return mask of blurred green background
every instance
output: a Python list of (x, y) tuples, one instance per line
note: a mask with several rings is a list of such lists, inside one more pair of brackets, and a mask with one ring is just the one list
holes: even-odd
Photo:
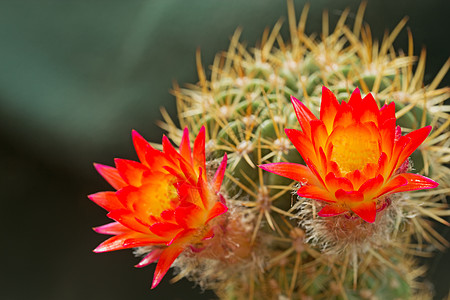
[[(0, 149), (2, 204), (0, 210), (3, 233), (1, 245), (0, 299), (172, 299), (214, 299), (212, 292), (202, 293), (188, 281), (170, 285), (171, 270), (156, 291), (149, 290), (154, 266), (141, 269), (132, 268), (138, 261), (129, 250), (105, 254), (94, 254), (91, 250), (107, 237), (92, 232), (91, 228), (108, 222), (105, 212), (87, 199), (85, 195), (110, 188), (92, 167), (92, 161), (111, 165), (115, 157), (135, 159), (130, 133), (133, 127), (150, 141), (159, 142), (163, 132), (154, 123), (160, 118), (159, 107), (164, 106), (175, 118), (175, 99), (169, 92), (174, 80), (181, 84), (196, 82), (195, 49), (201, 48), (203, 64), (208, 66), (217, 52), (227, 49), (229, 39), (238, 25), (244, 28), (241, 40), (251, 46), (260, 38), (264, 28), (273, 26), (279, 18), (287, 16), (285, 0), (239, 0), (93, 1), (26, 1), (2, 0), (0, 4)], [(385, 0), (369, 0), (364, 20), (371, 26), (374, 35), (380, 39), (386, 29), (392, 30), (405, 14), (410, 17), (408, 25), (413, 31), (416, 54), (424, 44), (428, 52), (425, 82), (429, 83), (449, 56), (449, 1)], [(332, 25), (347, 6), (355, 13), (360, 1), (314, 0), (311, 5), (307, 26), (308, 33), (320, 31), (322, 10), (328, 8)], [(430, 264), (429, 280), (436, 284), (437, 299), (441, 299), (448, 293), (450, 264), (448, 251), (426, 261)], [(396, 42), (397, 48), (407, 49), (407, 35), (404, 29)], [(298, 16), (306, 1), (295, 1)], [(449, 85), (450, 81), (447, 74), (442, 85)], [(287, 25), (282, 31), (287, 37)], [(449, 239), (448, 228), (444, 232)]]

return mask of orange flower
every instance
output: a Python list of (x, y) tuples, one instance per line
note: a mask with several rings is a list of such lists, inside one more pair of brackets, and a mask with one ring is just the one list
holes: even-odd
[(134, 145), (140, 162), (121, 159), (115, 159), (116, 168), (95, 163), (96, 170), (118, 191), (101, 192), (88, 196), (91, 200), (108, 211), (108, 217), (116, 221), (93, 229), (100, 234), (115, 235), (96, 247), (95, 252), (104, 252), (135, 247), (152, 246), (152, 250), (136, 267), (142, 267), (158, 260), (152, 285), (152, 289), (157, 286), (174, 261), (186, 247), (195, 245), (206, 239), (213, 237), (213, 229), (209, 222), (214, 218), (226, 212), (227, 207), (223, 198), (219, 193), (227, 162), (226, 154), (211, 183), (207, 179), (205, 161), (205, 130), (203, 126), (194, 142), (193, 153), (190, 146), (189, 131), (185, 128), (178, 153), (165, 136), (163, 138), (163, 151), (156, 150), (136, 132), (132, 133)]
[(333, 93), (323, 86), (320, 119), (317, 119), (305, 105), (295, 98), (290, 97), (302, 130), (286, 129), (286, 133), (308, 166), (286, 162), (261, 165), (262, 169), (300, 182), (301, 186), (297, 192), (298, 196), (323, 201), (327, 204), (318, 212), (319, 216), (326, 217), (352, 212), (364, 220), (371, 223), (375, 221), (377, 211), (384, 209), (390, 203), (389, 194), (413, 190), (434, 188), (439, 185), (432, 180), (420, 175), (406, 172), (408, 168), (408, 158), (412, 153), (426, 138), (432, 129), (430, 125), (401, 136), (400, 127), (396, 127), (395, 104), (391, 103), (379, 109), (372, 95), (368, 94), (362, 99), (358, 88), (353, 92), (348, 102), (339, 103)]

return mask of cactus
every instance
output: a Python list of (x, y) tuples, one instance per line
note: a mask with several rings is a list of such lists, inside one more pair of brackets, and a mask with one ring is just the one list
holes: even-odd
[[(279, 34), (281, 23), (277, 23), (271, 31), (264, 32), (260, 46), (249, 50), (239, 42), (240, 29), (232, 38), (228, 51), (217, 56), (213, 62), (211, 77), (207, 80), (198, 56), (199, 84), (186, 88), (174, 87), (181, 127), (187, 127), (195, 133), (206, 124), (208, 137), (207, 154), (212, 167), (225, 152), (230, 158), (223, 190), (229, 203), (243, 214), (251, 215), (251, 238), (249, 242), (255, 255), (247, 259), (243, 273), (215, 264), (221, 279), (213, 282), (199, 272), (186, 272), (186, 276), (215, 291), (223, 299), (253, 298), (260, 299), (401, 299), (415, 297), (423, 299), (431, 296), (427, 285), (418, 280), (424, 273), (424, 267), (418, 267), (414, 257), (428, 251), (423, 245), (431, 243), (433, 249), (442, 249), (449, 244), (431, 227), (430, 219), (449, 225), (442, 217), (450, 215), (445, 204), (445, 194), (449, 187), (448, 151), (449, 117), (444, 101), (450, 97), (450, 89), (437, 87), (450, 65), (449, 60), (429, 86), (423, 86), (425, 51), (421, 52), (414, 73), (412, 68), (417, 60), (412, 51), (412, 34), (408, 31), (410, 43), (408, 54), (394, 52), (392, 43), (405, 24), (405, 19), (380, 43), (371, 40), (370, 29), (362, 23), (365, 3), (361, 4), (352, 29), (346, 25), (348, 10), (343, 12), (333, 31), (329, 33), (327, 12), (324, 13), (324, 26), (321, 38), (305, 35), (305, 29), (308, 6), (305, 6), (297, 25), (293, 4), (289, 1), (289, 26), (292, 38), (285, 42)], [(325, 84), (337, 97), (338, 101), (347, 100), (354, 89), (358, 88), (366, 94), (371, 92), (381, 105), (394, 101), (398, 123), (404, 133), (428, 125), (434, 126), (431, 135), (410, 157), (415, 172), (427, 175), (440, 183), (439, 189), (423, 192), (408, 192), (395, 197), (395, 205), (391, 205), (374, 224), (353, 222), (340, 218), (318, 218), (315, 213), (318, 208), (312, 200), (295, 196), (296, 183), (289, 179), (262, 171), (257, 165), (279, 162), (305, 163), (284, 133), (285, 128), (300, 129), (289, 99), (291, 95), (303, 102), (315, 115), (319, 115), (321, 88)], [(160, 125), (168, 131), (171, 140), (180, 141), (181, 132), (164, 112), (166, 122)], [(178, 264), (181, 270), (186, 269), (181, 260)]]
[[(348, 10), (344, 10), (332, 33), (328, 27), (328, 14), (324, 11), (322, 36), (304, 34), (309, 6), (303, 8), (298, 24), (293, 2), (288, 1), (290, 38), (287, 42), (280, 36), (281, 21), (271, 31), (266, 30), (258, 47), (249, 50), (239, 42), (240, 30), (232, 37), (228, 51), (218, 55), (214, 60), (210, 77), (206, 77), (197, 52), (199, 83), (182, 88), (176, 85), (173, 92), (176, 97), (180, 128), (163, 109), (164, 122), (159, 123), (168, 133), (168, 137), (178, 145), (182, 156), (188, 157), (189, 134), (196, 136), (193, 156), (206, 157), (207, 176), (185, 166), (166, 156), (178, 157), (165, 139), (164, 150), (159, 155), (170, 162), (170, 170), (154, 162), (164, 172), (168, 170), (173, 179), (166, 179), (178, 189), (191, 180), (190, 173), (199, 175), (197, 184), (207, 191), (207, 186), (201, 178), (210, 178), (217, 168), (223, 171), (228, 157), (228, 163), (220, 192), (214, 190), (221, 198), (212, 203), (223, 208), (210, 225), (198, 225), (192, 239), (177, 248), (177, 259), (172, 263), (178, 273), (175, 280), (185, 277), (225, 299), (389, 299), (431, 298), (432, 294), (428, 284), (421, 281), (426, 269), (417, 263), (417, 256), (429, 255), (431, 251), (444, 249), (449, 245), (432, 226), (434, 221), (449, 225), (444, 218), (450, 214), (444, 199), (450, 187), (449, 150), (449, 110), (444, 101), (450, 97), (450, 88), (437, 88), (450, 66), (449, 59), (430, 85), (423, 86), (425, 55), (424, 49), (418, 59), (413, 54), (413, 39), (410, 31), (408, 53), (396, 53), (392, 43), (405, 25), (405, 19), (380, 43), (372, 40), (369, 26), (363, 26), (364, 2), (360, 6), (354, 24), (350, 27), (347, 23)], [(355, 89), (373, 95), (379, 107), (394, 102), (397, 124), (402, 127), (395, 132), (395, 140), (406, 139), (401, 135), (418, 130), (432, 130), (430, 135), (403, 164), (394, 170), (396, 174), (411, 171), (431, 178), (419, 177), (429, 184), (425, 188), (440, 187), (424, 191), (409, 191), (375, 198), (377, 211), (372, 220), (363, 212), (339, 212), (332, 216), (319, 217), (318, 213), (325, 205), (311, 198), (296, 196), (305, 184), (264, 170), (263, 165), (287, 162), (305, 166), (304, 158), (285, 133), (285, 129), (301, 130), (299, 111), (320, 117), (324, 86), (328, 87), (339, 103), (348, 100)], [(149, 247), (141, 246), (135, 251), (139, 255), (149, 253), (140, 264), (147, 264), (155, 260), (157, 255), (171, 247), (153, 241)], [(136, 143), (145, 162), (150, 149), (140, 137)], [(201, 146), (206, 134), (205, 154)], [(197, 188), (191, 185), (190, 198)], [(161, 270), (156, 285), (164, 274)], [(180, 171), (173, 170), (173, 166), (180, 167)], [(189, 211), (182, 214), (189, 219)], [(183, 225), (188, 221), (176, 221)], [(226, 202), (228, 213), (223, 207)]]

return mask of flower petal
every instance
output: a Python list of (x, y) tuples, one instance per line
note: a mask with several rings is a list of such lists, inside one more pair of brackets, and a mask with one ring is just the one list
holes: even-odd
[(183, 247), (177, 246), (179, 247), (169, 247), (165, 249), (164, 250), (161, 255), (159, 259), (156, 267), (152, 284), (152, 289), (156, 287), (160, 282), (174, 261), (181, 253), (184, 249), (184, 247)]
[(124, 208), (124, 207), (117, 197), (115, 192), (109, 191), (105, 192), (99, 192), (94, 194), (88, 195), (88, 198), (94, 202), (101, 207), (107, 210), (108, 211)]
[(264, 170), (284, 177), (303, 183), (310, 182), (314, 182), (316, 181), (314, 176), (311, 172), (309, 168), (303, 165), (294, 163), (282, 162), (274, 163), (259, 165), (260, 168)]
[(351, 206), (364, 200), (364, 196), (361, 192), (357, 191), (346, 191), (342, 189), (338, 189), (335, 193), (335, 196), (338, 201), (338, 202), (346, 204), (350, 206)]
[(179, 233), (184, 229), (178, 224), (171, 223), (165, 222), (157, 222), (159, 223), (155, 223), (149, 227), (150, 231), (156, 235), (162, 237), (164, 237), (167, 241), (171, 240)]
[(115, 164), (118, 171), (121, 177), (126, 182), (130, 185), (136, 186), (140, 186), (142, 183), (142, 179), (144, 172), (149, 171), (149, 169), (141, 163), (129, 160), (121, 159), (115, 159)]
[(313, 145), (312, 145), (311, 141), (306, 135), (306, 134), (301, 131), (293, 129), (285, 129), (285, 132), (289, 139), (293, 144), (303, 159), (305, 160), (308, 158), (315, 160), (313, 161), (317, 160)]
[(320, 112), (320, 118), (323, 122), (326, 127), (327, 134), (331, 134), (335, 117), (340, 106), (337, 100), (335, 95), (327, 88), (324, 85), (322, 88), (322, 98)]
[(100, 164), (94, 163), (94, 166), (98, 172), (111, 186), (117, 190), (127, 185), (125, 181), (121, 178), (117, 169), (112, 167)]
[(173, 161), (168, 159), (166, 154), (149, 146), (146, 152), (145, 159), (146, 162), (153, 172), (157, 171), (159, 172), (163, 172), (168, 173), (163, 168), (167, 166), (172, 167), (176, 167), (176, 162)]
[(104, 225), (93, 228), (94, 231), (101, 234), (113, 235), (117, 235), (125, 233), (129, 233), (131, 230), (128, 228), (117, 222), (112, 222), (114, 223), (109, 223)]
[(376, 198), (387, 194), (391, 194), (393, 190), (394, 190), (400, 187), (407, 185), (408, 182), (407, 179), (401, 176), (398, 176), (391, 178), (388, 182), (383, 185), (381, 189), (376, 196)]
[[(205, 128), (206, 127), (202, 126), (196, 138), (194, 143), (193, 162), (193, 169), (197, 171), (200, 167), (201, 168), (206, 171), (205, 155)], [(206, 173), (207, 172), (204, 172), (204, 179), (206, 179)]]
[(381, 140), (382, 151), (386, 153), (389, 158), (392, 154), (393, 149), (394, 145), (395, 135), (396, 120), (397, 119), (393, 118), (391, 119), (385, 120), (382, 124), (380, 128), (380, 132)]
[(389, 119), (395, 119), (395, 104), (396, 103), (392, 102), (391, 103), (383, 105), (383, 106), (380, 110), (380, 120), (379, 124), (384, 124), (382, 123)]
[(362, 100), (361, 93), (359, 89), (360, 88), (356, 88), (352, 93), (348, 101), (348, 105), (349, 105), (354, 108), (358, 108), (361, 104)]
[[(207, 184), (203, 179), (204, 178), (202, 175), (203, 171), (200, 167), (199, 172), (199, 174), (196, 186), (197, 188), (198, 194), (200, 197), (201, 202), (204, 209), (209, 209), (210, 205), (211, 194), (212, 194)], [(192, 201), (191, 199), (191, 202), (196, 203), (196, 200)]]
[(148, 166), (146, 159), (146, 157), (147, 149), (151, 147), (149, 143), (136, 131), (132, 129), (132, 138), (134, 146), (135, 149), (140, 161)]
[(223, 181), (223, 179), (227, 165), (227, 154), (225, 153), (221, 163), (218, 168), (214, 176), (214, 178), (212, 184), (213, 189), (215, 192), (219, 192)]
[(341, 102), (340, 108), (336, 115), (335, 120), (334, 118), (333, 128), (342, 127), (346, 127), (348, 126), (356, 123), (356, 121), (353, 114), (353, 108), (345, 102)]
[(365, 202), (353, 207), (351, 207), (351, 210), (365, 221), (369, 223), (373, 223), (375, 221), (376, 215), (376, 203), (371, 201), (372, 202)]
[(320, 186), (314, 185), (307, 185), (300, 187), (297, 192), (297, 194), (301, 197), (318, 200), (322, 200), (322, 201), (334, 203), (336, 201), (332, 194), (323, 188), (318, 187)]
[(213, 207), (209, 210), (205, 223), (206, 224), (211, 220), (216, 217), (225, 213), (228, 211), (228, 207), (224, 204), (220, 202), (216, 202)]
[(347, 191), (351, 191), (353, 190), (353, 186), (351, 181), (347, 178), (343, 177), (336, 177), (334, 173), (331, 172), (326, 175), (325, 179), (325, 183), (327, 187), (328, 190), (332, 193), (333, 193), (339, 189), (343, 189)]
[(358, 121), (363, 123), (366, 122), (373, 122), (378, 128), (379, 124), (379, 117), (380, 113), (376, 102), (371, 93), (368, 93), (362, 100), (360, 104), (355, 110), (354, 112)]
[(186, 127), (183, 132), (182, 138), (179, 149), (180, 149), (180, 153), (183, 158), (192, 165), (193, 163), (191, 149), (190, 143), (189, 132), (188, 128)]
[(177, 166), (178, 166), (178, 160), (180, 159), (184, 159), (176, 150), (173, 146), (169, 140), (166, 136), (163, 136), (162, 143), (163, 149), (163, 153), (164, 153), (166, 158), (170, 161)]
[(295, 97), (291, 96), (291, 101), (293, 105), (295, 113), (302, 129), (305, 134), (309, 137), (311, 136), (311, 132), (310, 121), (318, 119), (317, 118), (302, 102), (295, 98)]
[(314, 147), (315, 152), (317, 153), (319, 152), (319, 148), (325, 148), (328, 136), (327, 129), (324, 124), (321, 120), (314, 120), (310, 122), (311, 127), (312, 143)]
[(148, 246), (159, 245), (166, 243), (166, 239), (155, 235), (144, 235), (146, 236), (139, 237), (135, 237), (127, 239), (124, 241), (123, 246), (126, 248), (132, 248)]
[(408, 184), (402, 185), (400, 185), (389, 192), (390, 194), (395, 193), (409, 191), (417, 190), (426, 189), (436, 188), (439, 184), (431, 179), (418, 174), (408, 173), (404, 173), (397, 176), (406, 179), (407, 183)]
[(144, 267), (154, 262), (159, 259), (163, 251), (163, 249), (161, 248), (156, 248), (146, 255), (135, 267), (140, 268)]
[(202, 208), (192, 203), (187, 203), (184, 205), (180, 206), (175, 209), (175, 214), (176, 222), (184, 228), (197, 228), (204, 224), (205, 212)]
[(339, 205), (335, 205), (331, 204), (332, 205), (327, 205), (322, 208), (318, 213), (319, 216), (324, 217), (329, 217), (339, 215), (348, 211), (349, 210)]
[(423, 142), (428, 136), (432, 128), (431, 126), (427, 126), (416, 130), (409, 133), (404, 137), (406, 137), (410, 139), (410, 141), (403, 150), (400, 155), (395, 169), (398, 169), (402, 164)]
[(355, 170), (346, 174), (345, 173), (345, 177), (349, 179), (352, 183), (354, 189), (357, 190), (360, 188), (360, 187), (367, 179), (361, 172), (359, 169)]
[(363, 194), (365, 199), (367, 200), (371, 200), (377, 197), (377, 192), (378, 192), (382, 186), (384, 182), (384, 180), (383, 176), (379, 174), (375, 177), (368, 180), (362, 184), (358, 190), (360, 192)]
[(145, 233), (149, 233), (149, 229), (148, 227), (144, 225), (142, 221), (141, 222), (137, 221), (136, 216), (132, 211), (125, 209), (117, 209), (119, 210), (114, 210), (108, 213), (107, 216), (112, 219), (120, 223), (126, 227), (138, 232)]
[(132, 246), (126, 247), (123, 246), (123, 243), (128, 239), (133, 237), (140, 236), (135, 232), (129, 232), (131, 233), (127, 233), (119, 235), (114, 236), (110, 238), (103, 242), (92, 251), (96, 253), (106, 252), (124, 249), (128, 248), (132, 248)]

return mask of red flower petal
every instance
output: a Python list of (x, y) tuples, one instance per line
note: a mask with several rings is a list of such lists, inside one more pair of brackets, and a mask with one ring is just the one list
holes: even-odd
[(345, 102), (342, 102), (339, 110), (336, 115), (335, 120), (334, 118), (333, 128), (342, 127), (346, 127), (348, 126), (356, 123), (356, 121), (353, 114), (353, 108)]
[[(194, 143), (193, 164), (193, 169), (197, 171), (200, 167), (201, 168), (205, 171), (206, 171), (205, 158), (205, 128), (206, 127), (202, 126), (196, 138)], [(206, 180), (206, 174), (205, 172), (204, 177)]]
[(326, 185), (328, 190), (332, 193), (333, 193), (339, 189), (343, 189), (349, 191), (353, 190), (353, 186), (351, 181), (347, 178), (343, 177), (336, 177), (334, 173), (331, 172), (326, 175), (325, 179), (325, 183)]
[(387, 178), (386, 174), (389, 170), (389, 163), (387, 154), (384, 152), (382, 152), (379, 159), (378, 164), (379, 165), (378, 172), (379, 174), (383, 175), (384, 178)]
[[(179, 159), (179, 167), (181, 170), (183, 174), (183, 175), (181, 178), (181, 180), (186, 180), (192, 185), (196, 185), (196, 178), (197, 176), (196, 171), (199, 169), (195, 170), (192, 167), (192, 165), (187, 164), (185, 160), (181, 159)], [(200, 171), (199, 171), (200, 173), (202, 172)]]
[(212, 184), (213, 189), (215, 192), (219, 192), (222, 184), (227, 164), (227, 154), (225, 153), (221, 163), (216, 172), (214, 176), (214, 178)]
[(114, 223), (111, 223), (100, 226), (93, 228), (94, 231), (101, 234), (113, 235), (117, 235), (125, 233), (129, 233), (131, 230), (128, 228), (117, 222), (112, 222)]
[(348, 105), (349, 105), (354, 108), (356, 108), (360, 106), (362, 101), (361, 93), (359, 89), (360, 88), (356, 88), (352, 93), (348, 101)]
[(164, 250), (159, 259), (156, 267), (152, 284), (152, 289), (156, 287), (160, 282), (174, 261), (180, 254), (184, 249), (183, 247), (169, 247), (165, 249)]
[(203, 209), (196, 205), (192, 203), (186, 203), (185, 205), (177, 207), (175, 210), (175, 214), (176, 222), (184, 228), (195, 228), (199, 227), (204, 224), (204, 220), (205, 214)]
[[(342, 175), (338, 164), (336, 162), (329, 160), (328, 163), (327, 168), (327, 172), (332, 172), (338, 177), (343, 177), (340, 175)], [(331, 155), (327, 155), (327, 157), (331, 157)], [(331, 146), (330, 148), (332, 148), (332, 143)], [(347, 177), (347, 173), (345, 176)]]
[(202, 241), (208, 240), (212, 239), (215, 235), (214, 233), (214, 229), (210, 229), (205, 235), (202, 239)]
[(176, 163), (168, 159), (166, 154), (149, 146), (146, 152), (145, 156), (145, 160), (150, 167), (153, 172), (157, 171), (160, 172), (165, 172), (164, 167), (168, 166), (172, 167), (176, 167)]
[(100, 164), (94, 163), (94, 166), (98, 172), (111, 186), (117, 190), (127, 185), (125, 181), (121, 178), (116, 168)]
[(355, 170), (346, 174), (345, 173), (345, 177), (349, 179), (352, 183), (354, 188), (354, 190), (358, 190), (363, 183), (367, 180), (367, 177), (366, 177), (362, 174), (360, 170)]
[(380, 110), (380, 120), (379, 124), (383, 124), (386, 120), (391, 119), (396, 119), (395, 114), (395, 104), (396, 103), (392, 102), (388, 104), (385, 104)]
[(314, 151), (314, 148), (312, 144), (310, 139), (306, 136), (306, 134), (298, 130), (292, 129), (285, 129), (285, 132), (289, 139), (293, 144), (299, 153), (302, 157), (302, 158), (306, 160), (308, 158), (316, 160), (316, 155)]
[(336, 202), (336, 201), (331, 193), (326, 190), (316, 185), (307, 185), (300, 187), (297, 192), (298, 195), (305, 198), (320, 200), (333, 203)]
[(151, 147), (149, 143), (136, 131), (132, 129), (132, 138), (134, 146), (135, 149), (140, 161), (148, 166), (149, 166), (146, 161), (146, 155), (147, 149)]
[(149, 171), (149, 169), (142, 164), (134, 161), (122, 159), (115, 159), (115, 164), (118, 171), (120, 175), (129, 185), (138, 186), (142, 185), (142, 179), (144, 172)]
[(381, 140), (382, 151), (386, 153), (388, 157), (391, 157), (394, 145), (395, 134), (396, 120), (395, 118), (391, 118), (393, 119), (388, 119), (383, 122), (380, 128), (380, 132)]
[(321, 174), (317, 169), (317, 168), (313, 162), (309, 159), (305, 159), (307, 160), (305, 161), (311, 172), (315, 175), (316, 178), (320, 183), (324, 188), (326, 186)]
[(295, 97), (291, 96), (291, 101), (293, 105), (297, 118), (300, 124), (304, 134), (309, 137), (311, 136), (311, 132), (310, 121), (312, 120), (316, 120), (317, 118), (302, 102), (295, 98)]
[(372, 200), (373, 199), (377, 196), (377, 193), (383, 184), (384, 183), (384, 179), (382, 175), (377, 175), (377, 176), (368, 180), (362, 184), (358, 191), (365, 195), (363, 197), (367, 200), (368, 199)]
[[(368, 163), (368, 164), (364, 166), (363, 170), (360, 172), (367, 178), (372, 178), (378, 175), (380, 167), (381, 166), (377, 163)], [(381, 158), (381, 155), (380, 156)]]
[(405, 186), (408, 182), (405, 177), (400, 176), (396, 176), (396, 177), (391, 178), (388, 182), (383, 185), (381, 189), (378, 193), (375, 198), (377, 198), (383, 195), (390, 194), (392, 193), (392, 191), (402, 186)]
[(314, 120), (310, 122), (311, 128), (311, 135), (313, 136), (312, 143), (314, 147), (315, 152), (317, 153), (319, 152), (319, 148), (325, 148), (328, 136), (327, 129), (324, 124), (321, 120)]
[(176, 222), (175, 217), (175, 210), (169, 209), (170, 210), (166, 210), (161, 213), (160, 216), (163, 220), (167, 222), (174, 223)]
[(146, 255), (135, 267), (140, 268), (144, 267), (154, 262), (159, 259), (163, 251), (163, 249), (161, 248), (156, 248)]
[[(131, 232), (129, 233), (123, 234), (112, 237), (108, 239), (102, 243), (93, 250), (96, 253), (106, 252), (118, 250), (125, 249), (127, 248), (123, 246), (124, 241), (130, 238), (138, 236), (139, 235), (135, 232)], [(133, 246), (129, 246), (128, 248), (130, 248)]]
[(168, 241), (173, 239), (176, 235), (180, 233), (183, 229), (179, 224), (170, 223), (166, 222), (161, 222), (159, 223), (155, 223), (149, 227), (150, 231), (156, 235), (162, 237), (164, 237)]
[(184, 159), (176, 150), (170, 142), (168, 138), (165, 136), (163, 136), (162, 143), (163, 147), (163, 151), (167, 159), (177, 166), (178, 166), (178, 160), (180, 159)]
[(198, 238), (199, 233), (198, 229), (185, 229), (181, 231), (173, 238), (173, 239), (166, 243), (167, 246), (184, 245), (182, 246), (189, 244), (193, 238)]
[(410, 141), (403, 150), (400, 156), (399, 157), (395, 170), (399, 168), (404, 161), (419, 147), (428, 136), (432, 128), (431, 126), (427, 126), (416, 130), (409, 133), (404, 137), (406, 137), (410, 139)]
[(372, 202), (366, 202), (358, 205), (351, 208), (351, 210), (365, 221), (369, 223), (373, 223), (375, 221), (376, 215), (376, 203), (371, 201)]
[(338, 189), (335, 193), (335, 196), (339, 203), (344, 203), (350, 206), (356, 203), (360, 202), (364, 200), (364, 196), (361, 192), (357, 191), (346, 191), (342, 189)]
[(379, 117), (380, 113), (376, 102), (372, 95), (373, 94), (368, 93), (362, 100), (360, 104), (356, 110), (354, 112), (356, 116), (356, 119), (360, 122), (373, 122), (378, 128), (379, 124)]
[[(199, 171), (200, 175), (199, 173), (197, 184), (197, 190), (201, 200), (202, 205), (204, 209), (209, 209), (210, 205), (211, 192), (210, 191), (208, 186), (203, 179), (202, 173), (202, 169), (200, 167)], [(194, 199), (194, 201), (190, 201), (194, 203), (196, 202)]]
[(333, 125), (335, 117), (340, 106), (338, 101), (337, 101), (336, 97), (329, 89), (324, 86), (322, 88), (322, 98), (320, 112), (320, 118), (323, 122), (326, 127), (328, 134), (330, 134), (333, 128)]
[(391, 157), (390, 156), (389, 167), (389, 171), (388, 176), (385, 177), (389, 179), (392, 175), (398, 168), (398, 167), (404, 162), (399, 160), (402, 153), (407, 145), (410, 141), (410, 138), (409, 138), (405, 136), (401, 136), (398, 140), (394, 145)]
[(193, 161), (192, 160), (192, 156), (190, 143), (189, 132), (188, 128), (186, 127), (183, 132), (182, 141), (181, 139), (180, 148), (180, 153), (183, 158), (190, 164), (192, 165)]
[(123, 206), (123, 208), (130, 210), (133, 209), (133, 204), (139, 201), (142, 195), (142, 189), (139, 188), (134, 186), (126, 186), (115, 193), (118, 199)]
[(205, 224), (206, 224), (211, 220), (216, 217), (225, 213), (228, 211), (228, 207), (224, 204), (220, 202), (216, 202), (212, 208), (210, 209), (206, 218)]
[(112, 219), (133, 230), (138, 232), (145, 233), (149, 233), (149, 231), (148, 227), (142, 224), (142, 222), (138, 222), (136, 219), (136, 215), (132, 211), (125, 209), (117, 209), (119, 210), (114, 210), (108, 213), (107, 216)]
[(309, 182), (315, 182), (316, 180), (314, 176), (309, 169), (309, 168), (303, 165), (294, 163), (281, 162), (279, 163), (274, 163), (259, 165), (260, 168), (266, 171), (297, 181), (304, 183)]
[(117, 197), (115, 192), (109, 191), (105, 192), (99, 192), (95, 194), (88, 195), (88, 198), (94, 202), (101, 207), (109, 211), (117, 209), (121, 209), (124, 208), (124, 207)]
[(400, 185), (389, 192), (390, 194), (395, 193), (409, 191), (425, 189), (429, 189), (437, 187), (439, 184), (436, 182), (428, 178), (418, 174), (408, 173), (404, 173), (399, 175), (396, 177), (401, 177), (405, 179), (408, 183), (404, 185)]
[(152, 235), (147, 235), (145, 236), (139, 237), (126, 239), (122, 245), (126, 248), (133, 248), (147, 246), (158, 245), (166, 243), (166, 239), (158, 236)]
[(339, 215), (348, 211), (349, 210), (339, 205), (335, 205), (331, 204), (332, 205), (327, 205), (322, 208), (318, 213), (319, 216), (324, 217), (329, 217)]

